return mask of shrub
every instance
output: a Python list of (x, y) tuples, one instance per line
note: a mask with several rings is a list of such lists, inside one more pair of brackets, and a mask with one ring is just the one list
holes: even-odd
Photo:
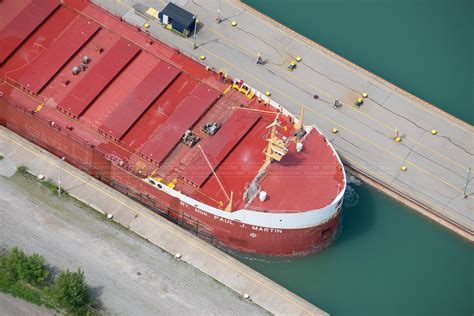
[(40, 286), (44, 285), (49, 273), (45, 265), (45, 260), (42, 256), (35, 254), (28, 256), (22, 251), (15, 247), (11, 250), (9, 254), (1, 258), (0, 265), (0, 269), (7, 280), (14, 281), (23, 281), (30, 284)]
[(54, 282), (52, 289), (52, 294), (58, 305), (69, 313), (82, 314), (86, 314), (93, 301), (91, 297), (90, 292), (83, 273), (79, 268), (77, 272), (72, 272), (68, 270), (64, 272), (61, 272)]

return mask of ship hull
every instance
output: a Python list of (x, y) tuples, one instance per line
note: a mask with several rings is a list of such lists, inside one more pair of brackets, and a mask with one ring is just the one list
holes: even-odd
[(323, 250), (327, 247), (336, 239), (339, 230), (340, 210), (340, 203), (332, 205), (334, 209), (333, 215), (322, 223), (309, 227), (288, 229), (279, 227), (268, 227), (226, 218), (186, 204), (176, 197), (158, 190), (142, 179), (122, 168), (114, 161), (113, 156), (102, 149), (92, 146), (66, 130), (61, 130), (55, 127), (49, 121), (34, 113), (14, 105), (3, 97), (0, 101), (1, 108), (0, 119), (1, 124), (59, 157), (65, 157), (68, 162), (80, 169), (150, 208), (160, 214), (191, 231), (202, 238), (220, 247), (229, 248), (248, 253), (254, 253), (281, 256), (305, 255)]

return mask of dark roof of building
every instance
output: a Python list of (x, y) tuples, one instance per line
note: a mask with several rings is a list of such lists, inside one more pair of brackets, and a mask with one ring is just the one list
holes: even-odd
[(185, 26), (185, 27), (189, 27), (194, 21), (195, 15), (184, 9), (179, 6), (175, 5), (175, 4), (171, 2), (160, 12), (170, 17), (172, 20), (177, 22)]

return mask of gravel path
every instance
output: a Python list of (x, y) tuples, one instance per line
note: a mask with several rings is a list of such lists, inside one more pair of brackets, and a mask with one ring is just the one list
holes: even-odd
[(36, 252), (43, 255), (52, 266), (53, 271), (68, 269), (83, 269), (89, 284), (108, 314), (135, 315), (179, 314), (200, 315), (254, 315), (267, 314), (264, 310), (252, 303), (243, 299), (231, 290), (187, 264), (175, 259), (169, 254), (124, 228), (112, 222), (107, 221), (103, 216), (88, 207), (72, 199), (53, 195), (32, 177), (17, 174), (10, 178), (0, 177), (0, 247), (16, 246), (28, 253)]
[(9, 316), (25, 315), (36, 316), (51, 316), (55, 315), (55, 312), (44, 307), (38, 306), (27, 302), (20, 299), (7, 294), (0, 293), (0, 315)]

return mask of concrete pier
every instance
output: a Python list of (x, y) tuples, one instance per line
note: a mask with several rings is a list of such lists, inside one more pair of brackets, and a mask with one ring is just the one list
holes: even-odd
[[(145, 14), (149, 6), (161, 10), (167, 4), (163, 1), (105, 0), (93, 0), (96, 4), (138, 26), (149, 23), (150, 27), (142, 30), (197, 60), (203, 54), (206, 58), (202, 62), (218, 71), (227, 72), (231, 77), (244, 79), (251, 87), (263, 92), (270, 91), (272, 99), (294, 114), (299, 114), (301, 107), (305, 107), (305, 124), (314, 124), (323, 131), (334, 145), (347, 167), (389, 194), (470, 240), (474, 241), (474, 186), (468, 185), (465, 195), (464, 189), (469, 168), (474, 167), (474, 130), (472, 126), (454, 117), (350, 62), (310, 40), (281, 25), (237, 0), (221, 1), (221, 23), (216, 22), (219, 0), (172, 1), (197, 15), (200, 25), (196, 40), (197, 48), (193, 50), (193, 38), (184, 38), (164, 28), (159, 21)], [(302, 57), (294, 71), (288, 71), (288, 65), (298, 57)], [(358, 98), (362, 98), (363, 92), (368, 94), (360, 108), (353, 106)], [(264, 65), (256, 65), (259, 52), (264, 60)], [(342, 106), (333, 107), (337, 99)], [(332, 128), (337, 128), (338, 133), (332, 133)]]

